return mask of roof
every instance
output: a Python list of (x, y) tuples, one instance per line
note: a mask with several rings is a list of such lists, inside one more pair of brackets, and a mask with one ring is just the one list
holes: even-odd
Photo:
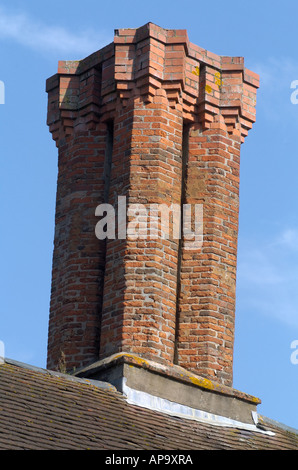
[(0, 366), (0, 450), (167, 450), (298, 450), (298, 432), (262, 417), (260, 421), (267, 431), (271, 431), (274, 435), (232, 427), (221, 426), (173, 416), (127, 403), (126, 397), (109, 384), (92, 380), (82, 379), (68, 375), (32, 367), (6, 359)]

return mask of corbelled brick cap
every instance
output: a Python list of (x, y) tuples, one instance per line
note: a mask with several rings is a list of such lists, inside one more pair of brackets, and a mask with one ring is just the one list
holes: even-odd
[[(79, 61), (59, 61), (58, 73), (47, 80), (47, 90), (54, 99), (49, 101), (48, 124), (55, 140), (60, 136), (55, 132), (60, 128), (59, 121), (64, 120), (64, 130), (78, 124), (76, 119), (96, 112), (114, 115), (115, 107), (118, 97), (124, 103), (135, 93), (144, 97), (148, 102), (152, 101), (158, 90), (165, 90), (171, 106), (176, 107), (179, 102), (183, 108), (183, 118), (195, 122), (200, 122), (204, 128), (209, 128), (215, 116), (222, 115), (230, 133), (236, 128), (241, 134), (242, 142), (255, 121), (256, 92), (259, 85), (259, 75), (245, 68), (243, 57), (227, 57), (217, 55), (189, 42), (186, 30), (166, 30), (151, 23), (137, 29), (121, 29), (115, 31), (114, 42), (84, 59)], [(102, 73), (97, 82), (95, 77), (100, 69)], [(53, 95), (53, 89), (59, 95)]]
[[(118, 352), (128, 352), (166, 364), (176, 363), (203, 376), (227, 385), (232, 384), (237, 245), (238, 227), (240, 147), (255, 119), (256, 90), (259, 84), (258, 76), (245, 68), (243, 58), (219, 56), (190, 43), (185, 30), (166, 30), (150, 23), (140, 28), (115, 31), (114, 42), (83, 60), (59, 62), (58, 73), (46, 82), (49, 96), (48, 123), (59, 150), (59, 165), (51, 308), (49, 329), (48, 368), (55, 368), (62, 359), (69, 370)], [(128, 203), (202, 204), (204, 211), (203, 245), (199, 250), (187, 251), (184, 243), (177, 240), (96, 240), (94, 230), (97, 220), (93, 213), (97, 205), (106, 201), (116, 207), (118, 196), (126, 196)]]

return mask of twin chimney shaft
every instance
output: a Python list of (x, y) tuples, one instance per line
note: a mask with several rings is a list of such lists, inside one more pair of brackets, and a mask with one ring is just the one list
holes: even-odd
[[(47, 80), (48, 104), (48, 124), (59, 153), (51, 300), (48, 343), (48, 369), (58, 369), (62, 364), (69, 371), (121, 352), (132, 354), (165, 365), (175, 364), (189, 371), (228, 386), (232, 386), (239, 195), (240, 147), (255, 120), (256, 92), (259, 84), (258, 76), (245, 68), (243, 58), (219, 56), (190, 43), (185, 30), (166, 30), (150, 23), (137, 29), (118, 30), (112, 43), (83, 60), (59, 62), (58, 73)], [(99, 213), (106, 217), (106, 236), (98, 236), (95, 229), (100, 219), (96, 213), (98, 207)], [(188, 233), (182, 230), (187, 225)]]

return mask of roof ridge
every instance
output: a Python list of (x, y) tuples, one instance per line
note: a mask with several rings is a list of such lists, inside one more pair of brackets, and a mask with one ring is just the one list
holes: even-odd
[(91, 379), (86, 379), (67, 374), (60, 372), (47, 369), (25, 363), (8, 358), (4, 358), (4, 363), (25, 369), (57, 377), (60, 377), (75, 383), (84, 383), (89, 384), (101, 389), (117, 392), (117, 389), (111, 384), (107, 382)]
[(268, 424), (279, 428), (285, 431), (293, 433), (297, 435), (298, 435), (298, 429), (291, 427), (282, 423), (278, 421), (265, 416), (259, 414), (260, 421), (261, 420), (262, 420), (264, 424)]

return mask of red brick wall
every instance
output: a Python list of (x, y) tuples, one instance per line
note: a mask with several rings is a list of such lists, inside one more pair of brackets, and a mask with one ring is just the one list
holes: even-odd
[[(79, 62), (60, 62), (58, 73), (47, 81), (49, 97), (48, 123), (59, 150), (59, 166), (51, 308), (49, 330), (48, 367), (57, 368), (62, 354), (67, 369), (78, 367), (120, 351), (132, 353), (167, 364), (177, 363), (186, 369), (228, 385), (232, 383), (239, 194), (240, 147), (255, 119), (256, 90), (258, 86), (258, 77), (244, 67), (243, 59), (238, 57), (221, 57), (190, 43), (185, 30), (165, 30), (150, 23), (136, 30), (117, 30), (113, 43)], [(150, 233), (139, 239), (118, 238), (116, 223), (116, 239), (98, 240), (95, 234), (96, 223), (95, 208), (104, 201), (117, 210), (118, 196), (125, 196), (127, 207), (131, 204), (143, 204), (147, 210), (151, 204), (199, 204), (203, 209), (203, 244), (192, 250), (186, 249), (186, 241), (175, 238), (150, 238)], [(111, 122), (113, 127), (113, 148), (108, 144)]]
[(182, 248), (182, 258), (180, 280), (179, 310), (178, 363), (184, 368), (195, 371), (200, 375), (231, 385), (232, 377), (236, 274), (239, 193), (240, 143), (240, 135), (228, 135), (225, 122), (214, 122), (209, 129), (204, 131), (198, 126), (191, 126), (189, 140), (189, 151), (185, 203), (203, 205), (203, 244), (200, 250), (188, 251)]
[[(150, 234), (148, 230), (143, 239), (131, 240), (108, 240), (100, 353), (101, 357), (121, 351), (127, 351), (163, 362), (173, 362), (175, 332), (177, 261), (179, 240), (159, 239), (150, 239)], [(169, 109), (168, 101), (164, 93), (156, 96), (151, 104), (144, 104), (142, 99), (137, 98), (130, 101), (124, 112), (119, 112), (114, 121), (115, 136), (114, 140), (113, 165), (110, 190), (110, 203), (116, 206), (118, 194), (127, 197), (127, 205), (141, 203), (149, 211), (149, 204), (161, 204), (180, 203), (181, 193), (181, 159), (182, 113)], [(149, 217), (147, 221), (149, 230)]]
[(99, 130), (93, 131), (80, 131), (66, 138), (64, 144), (60, 143), (59, 154), (54, 250), (53, 259), (49, 333), (48, 347), (50, 352), (48, 363), (48, 368), (54, 368), (66, 356), (68, 369), (76, 367), (82, 363), (90, 362), (98, 357), (100, 325), (99, 321), (101, 312), (104, 269), (105, 263), (105, 242), (97, 239), (94, 235), (94, 227), (97, 220), (94, 213), (94, 208), (103, 198), (105, 182), (103, 169), (104, 165), (106, 141), (106, 125)]

